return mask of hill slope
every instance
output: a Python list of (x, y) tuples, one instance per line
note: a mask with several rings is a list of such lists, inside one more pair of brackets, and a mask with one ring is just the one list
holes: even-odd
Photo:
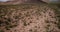
[[(59, 22), (60, 22), (56, 15), (58, 15), (56, 13), (58, 10), (52, 8), (47, 4), (39, 3), (41, 4), (27, 4), (13, 5), (0, 5), (0, 32), (60, 32), (60, 26)], [(60, 17), (60, 16), (59, 15), (59, 17)]]

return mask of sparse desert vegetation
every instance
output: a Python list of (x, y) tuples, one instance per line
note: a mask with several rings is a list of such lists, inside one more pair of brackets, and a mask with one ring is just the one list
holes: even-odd
[(34, 4), (27, 4), (13, 5), (0, 5), (0, 32), (60, 32), (60, 8), (58, 6), (45, 4), (41, 3), (37, 4), (38, 3)]

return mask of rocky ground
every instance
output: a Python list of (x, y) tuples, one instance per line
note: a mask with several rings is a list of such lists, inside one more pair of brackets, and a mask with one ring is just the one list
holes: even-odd
[(47, 4), (39, 3), (41, 4), (27, 4), (13, 5), (0, 5), (0, 32), (60, 32), (60, 19), (59, 21), (60, 17), (60, 9), (59, 11), (58, 7), (53, 8), (55, 7), (53, 5), (53, 7)]

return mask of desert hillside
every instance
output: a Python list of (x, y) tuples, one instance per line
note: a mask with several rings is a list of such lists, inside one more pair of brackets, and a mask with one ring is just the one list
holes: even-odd
[(37, 3), (33, 4), (26, 4), (12, 5), (0, 5), (0, 32), (60, 32), (60, 10), (59, 6), (50, 5), (42, 3)]

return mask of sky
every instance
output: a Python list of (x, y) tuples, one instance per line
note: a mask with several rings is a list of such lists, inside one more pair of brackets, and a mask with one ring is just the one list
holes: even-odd
[(0, 2), (5, 2), (10, 0), (0, 0)]
[(0, 2), (5, 2), (10, 1), (12, 0), (0, 0)]

